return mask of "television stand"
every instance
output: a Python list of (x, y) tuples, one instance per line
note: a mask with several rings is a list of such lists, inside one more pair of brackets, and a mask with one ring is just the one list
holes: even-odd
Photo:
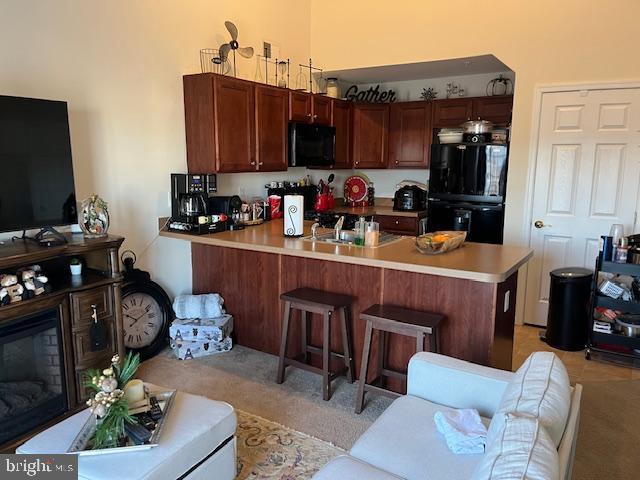
[(26, 232), (23, 232), (22, 239), (31, 241), (36, 242), (39, 246), (46, 247), (50, 247), (62, 245), (68, 242), (65, 236), (52, 227), (43, 227), (35, 236), (31, 237), (26, 235)]

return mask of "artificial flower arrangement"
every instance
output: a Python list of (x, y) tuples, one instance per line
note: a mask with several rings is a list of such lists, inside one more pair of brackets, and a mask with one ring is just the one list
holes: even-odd
[(136, 418), (130, 415), (128, 402), (124, 394), (124, 388), (136, 373), (140, 362), (139, 354), (133, 354), (129, 351), (121, 366), (119, 355), (114, 355), (111, 360), (111, 366), (105, 370), (94, 369), (87, 371), (85, 385), (96, 393), (86, 402), (97, 418), (97, 426), (91, 444), (91, 449), (101, 449), (121, 446), (125, 437), (125, 423), (137, 423)]

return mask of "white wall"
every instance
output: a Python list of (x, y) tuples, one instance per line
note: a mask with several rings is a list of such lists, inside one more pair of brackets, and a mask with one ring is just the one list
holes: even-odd
[[(250, 45), (260, 51), (263, 39), (271, 40), (295, 63), (304, 62), (309, 58), (310, 5), (308, 0), (178, 1), (154, 0), (110, 0), (106, 2), (75, 0), (2, 0), (0, 16), (0, 94), (64, 100), (68, 101), (77, 196), (80, 200), (93, 192), (100, 194), (109, 204), (112, 223), (110, 232), (127, 237), (124, 247), (136, 251), (142, 268), (150, 270), (154, 278), (173, 294), (191, 291), (190, 244), (157, 237), (157, 218), (171, 213), (168, 205), (169, 173), (186, 171), (182, 85), (182, 74), (200, 72), (199, 49), (217, 46), (229, 39), (223, 21), (230, 20), (238, 25), (240, 45)], [(254, 79), (256, 60), (239, 60), (239, 77)]]
[(331, 172), (336, 176), (332, 185), (336, 186), (335, 197), (343, 197), (343, 183), (352, 174), (363, 173), (374, 183), (376, 197), (393, 197), (398, 183), (406, 179), (427, 183), (428, 179), (428, 170), (377, 170), (373, 169), (357, 170), (309, 170), (298, 167), (296, 168), (289, 168), (287, 172), (222, 174), (217, 177), (219, 186), (217, 195), (239, 195), (244, 199), (250, 199), (255, 196), (266, 197), (265, 185), (271, 181), (297, 181), (309, 175), (313, 183), (317, 184), (320, 179), (326, 181)]
[[(503, 2), (499, 4), (472, 0), (460, 0), (454, 3), (405, 0), (393, 3), (358, 0), (312, 0), (311, 25), (311, 46), (313, 58), (329, 71), (381, 65), (411, 63), (492, 54), (516, 73), (518, 86), (515, 91), (505, 224), (505, 243), (522, 244), (527, 242), (527, 211), (530, 150), (535, 88), (539, 85), (640, 80), (640, 65), (636, 51), (640, 5), (638, 0), (587, 1), (581, 0), (548, 0)], [(518, 318), (522, 319), (524, 276), (519, 275)]]

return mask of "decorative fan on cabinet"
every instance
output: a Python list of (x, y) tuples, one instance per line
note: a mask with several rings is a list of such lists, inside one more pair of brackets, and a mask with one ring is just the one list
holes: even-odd
[(221, 62), (226, 62), (230, 52), (233, 52), (233, 66), (234, 76), (236, 76), (236, 50), (243, 58), (251, 58), (254, 53), (254, 49), (251, 47), (240, 47), (238, 40), (238, 30), (234, 23), (225, 20), (225, 25), (231, 37), (231, 41), (220, 46), (219, 50)]

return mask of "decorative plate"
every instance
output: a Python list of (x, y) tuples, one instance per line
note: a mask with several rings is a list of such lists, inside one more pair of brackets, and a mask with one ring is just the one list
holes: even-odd
[(347, 178), (344, 184), (344, 197), (347, 202), (355, 203), (364, 201), (367, 197), (368, 183), (364, 177), (358, 175), (354, 175)]

